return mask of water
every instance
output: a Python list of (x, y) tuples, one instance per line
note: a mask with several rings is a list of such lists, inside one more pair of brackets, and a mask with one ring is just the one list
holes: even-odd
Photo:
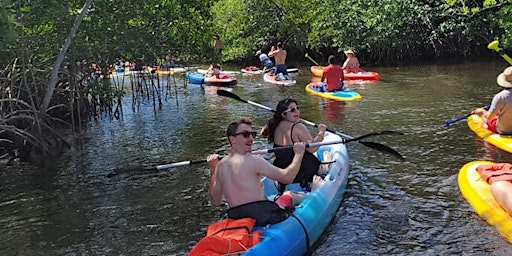
[[(219, 217), (224, 208), (209, 206), (207, 195), (209, 171), (204, 164), (181, 167), (168, 171), (145, 170), (140, 166), (151, 166), (188, 160), (204, 159), (210, 153), (226, 154), (228, 147), (224, 129), (228, 123), (244, 116), (253, 119), (255, 129), (262, 127), (270, 116), (269, 111), (228, 98), (216, 96), (216, 87), (205, 87), (189, 84), (185, 88), (181, 75), (171, 82), (171, 90), (163, 94), (162, 109), (144, 97), (134, 107), (130, 93), (124, 101), (123, 120), (104, 118), (97, 119), (81, 138), (82, 144), (77, 143), (50, 168), (41, 170), (21, 164), (0, 171), (0, 228), (0, 255), (184, 255), (203, 236), (207, 225)], [(302, 118), (316, 123), (323, 122), (330, 128), (355, 136), (381, 130), (394, 130), (405, 132), (404, 136), (388, 135), (373, 137), (372, 141), (391, 146), (407, 159), (403, 162), (355, 142), (348, 144), (351, 172), (342, 205), (331, 224), (315, 247), (312, 255), (508, 255), (512, 248), (498, 233), (476, 214), (462, 196), (457, 185), (457, 173), (462, 165), (473, 160), (512, 161), (512, 156), (485, 143), (471, 132), (464, 121), (447, 128), (443, 121), (469, 113), (472, 108), (487, 105), (498, 88), (495, 77), (505, 68), (504, 62), (438, 66), (418, 66), (402, 68), (376, 68), (382, 77), (379, 83), (360, 83), (346, 85), (362, 94), (362, 101), (346, 103), (325, 100), (305, 93), (304, 86), (312, 79), (307, 66), (301, 67), (294, 86), (284, 87), (264, 83), (261, 76), (238, 76), (239, 82), (232, 92), (245, 99), (274, 108), (278, 100), (289, 96), (299, 100)], [(265, 146), (265, 141), (258, 137), (254, 149)]]

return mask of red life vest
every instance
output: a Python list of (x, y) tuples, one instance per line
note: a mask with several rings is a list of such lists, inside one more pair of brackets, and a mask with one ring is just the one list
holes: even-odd
[(503, 181), (503, 180), (512, 182), (512, 164), (508, 163), (494, 163), (496, 164), (485, 165), (481, 165), (476, 168), (476, 171), (479, 172), (483, 179), (484, 179), (490, 184), (491, 184), (496, 181)]
[(224, 255), (234, 253), (241, 253), (261, 241), (262, 231), (260, 230), (252, 232), (256, 220), (251, 218), (233, 219), (226, 218), (220, 221), (213, 223), (208, 227), (206, 236), (199, 241), (190, 252), (188, 256), (209, 256)]

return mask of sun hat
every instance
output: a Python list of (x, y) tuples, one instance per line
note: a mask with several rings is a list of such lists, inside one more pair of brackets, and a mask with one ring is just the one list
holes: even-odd
[(502, 72), (502, 73), (498, 75), (497, 80), (498, 85), (505, 88), (512, 88), (512, 66), (508, 67)]
[(343, 52), (346, 54), (356, 54), (350, 49)]
[(261, 50), (259, 50), (254, 54), (257, 56), (259, 56), (261, 54)]

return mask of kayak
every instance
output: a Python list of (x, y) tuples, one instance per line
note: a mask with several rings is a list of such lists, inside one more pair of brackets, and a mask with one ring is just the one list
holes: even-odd
[[(377, 80), (381, 79), (379, 73), (371, 71), (364, 71), (362, 72), (353, 73), (345, 72), (344, 75), (344, 79), (347, 80)], [(310, 68), (311, 72), (314, 76), (321, 77), (322, 77), (323, 74), (323, 70), (324, 66), (311, 66)]]
[(274, 74), (273, 76), (272, 72), (268, 72), (263, 75), (264, 81), (275, 84), (287, 86), (290, 86), (296, 83), (296, 80), (291, 79), (281, 80), (276, 80)]
[(205, 84), (213, 86), (232, 86), (237, 84), (237, 79), (235, 78), (230, 77), (221, 79), (219, 78), (213, 77), (209, 77), (205, 78), (204, 74), (197, 72), (191, 72), (187, 73), (187, 78), (189, 82), (189, 83), (198, 84)]
[(493, 145), (507, 152), (512, 153), (512, 135), (502, 135), (494, 133), (488, 129), (484, 128), (484, 121), (480, 116), (476, 115), (470, 115), (467, 120), (469, 128), (476, 134), (481, 138)]
[[(263, 74), (264, 72), (263, 70), (257, 67), (253, 66), (249, 66), (242, 69), (241, 68), (241, 72), (247, 74)], [(287, 71), (289, 73), (296, 73), (298, 72), (298, 68), (288, 68)]]
[[(221, 73), (226, 74), (239, 74), (242, 72), (238, 71), (228, 71), (222, 70)], [(204, 74), (206, 74), (208, 70), (206, 69), (197, 69), (197, 72)]]
[[(246, 251), (241, 255), (304, 255), (309, 249), (317, 241), (329, 224), (335, 215), (341, 203), (343, 194), (347, 185), (349, 170), (349, 158), (345, 144), (333, 144), (329, 145), (321, 146), (317, 152), (321, 161), (324, 161), (322, 156), (324, 151), (329, 151), (333, 161), (329, 165), (329, 170), (327, 174), (324, 178), (325, 183), (312, 192), (308, 192), (307, 196), (295, 209), (292, 216), (279, 223), (255, 228), (262, 231), (262, 240), (257, 244)], [(263, 178), (263, 183), (265, 194), (269, 199), (273, 199), (277, 191), (274, 180)], [(334, 133), (325, 132), (324, 142), (340, 140), (342, 138)], [(298, 184), (291, 184), (287, 186), (288, 190), (303, 191)]]
[(512, 218), (499, 204), (492, 195), (490, 191), (490, 185), (481, 176), (476, 170), (477, 167), (484, 164), (494, 164), (493, 162), (485, 161), (473, 161), (464, 165), (459, 172), (458, 177), (458, 184), (462, 194), (479, 216), (486, 220), (490, 225), (495, 227), (500, 234), (512, 243)]
[(325, 98), (330, 99), (341, 101), (352, 101), (359, 100), (362, 98), (360, 94), (356, 92), (345, 87), (341, 89), (343, 90), (332, 92), (322, 92), (318, 91), (315, 87), (320, 82), (316, 82), (314, 83), (310, 83), (305, 87), (305, 91), (312, 94)]

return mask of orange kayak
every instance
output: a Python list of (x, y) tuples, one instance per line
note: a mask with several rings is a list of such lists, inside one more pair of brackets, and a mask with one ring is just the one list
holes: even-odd
[[(381, 79), (379, 73), (371, 71), (362, 71), (364, 72), (351, 73), (345, 72), (344, 75), (345, 80), (377, 80)], [(311, 65), (310, 70), (313, 75), (318, 77), (322, 77), (323, 74), (323, 70), (324, 66), (312, 66)]]

